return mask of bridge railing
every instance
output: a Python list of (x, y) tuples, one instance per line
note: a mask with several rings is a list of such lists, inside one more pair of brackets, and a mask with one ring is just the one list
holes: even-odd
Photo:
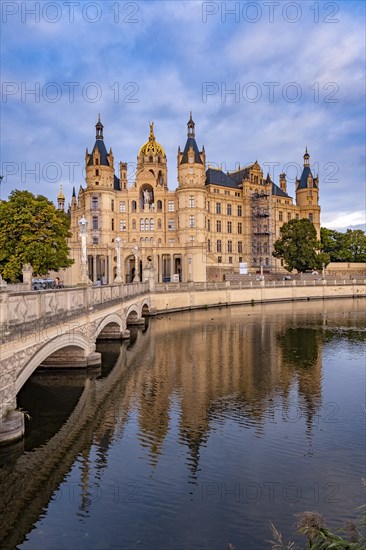
[(311, 279), (301, 280), (297, 279), (287, 280), (253, 280), (246, 282), (229, 281), (223, 282), (205, 282), (197, 283), (193, 282), (165, 283), (158, 283), (154, 286), (156, 292), (206, 291), (211, 290), (238, 289), (245, 289), (265, 287), (267, 288), (280, 287), (304, 287), (327, 286), (341, 286), (357, 284), (366, 284), (366, 279)]
[(12, 289), (0, 291), (0, 326), (9, 327), (57, 317), (63, 317), (74, 316), (84, 310), (93, 307), (102, 307), (109, 303), (119, 301), (139, 295), (148, 291), (148, 283), (134, 283), (126, 285), (112, 285), (45, 290), (21, 292), (13, 292)]

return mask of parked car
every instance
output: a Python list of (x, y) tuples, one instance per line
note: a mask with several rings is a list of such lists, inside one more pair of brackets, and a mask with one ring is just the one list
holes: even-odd
[(43, 290), (50, 289), (54, 288), (54, 280), (52, 279), (32, 279), (32, 290)]
[(285, 275), (284, 277), (283, 275), (283, 280), (286, 281), (287, 280), (291, 280), (292, 279), (290, 275)]
[(171, 280), (169, 276), (164, 276), (163, 278), (163, 282), (170, 282)]

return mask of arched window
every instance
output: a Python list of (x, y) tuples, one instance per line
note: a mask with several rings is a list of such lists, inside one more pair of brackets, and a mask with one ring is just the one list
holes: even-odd
[(145, 239), (145, 242), (149, 242), (149, 238), (147, 236)]
[(158, 225), (157, 223), (158, 229), (160, 229), (162, 228), (162, 224), (161, 219), (158, 219)]
[(145, 219), (145, 231), (149, 231), (149, 219)]
[(163, 201), (159, 200), (157, 202), (157, 211), (161, 211), (162, 209), (162, 202)]
[(136, 201), (132, 201), (131, 204), (131, 209), (134, 213), (136, 210)]
[(150, 231), (154, 231), (154, 220), (152, 217), (150, 220)]
[(144, 221), (142, 218), (140, 221), (140, 231), (144, 231)]
[(134, 218), (132, 221), (132, 230), (136, 230), (136, 221)]

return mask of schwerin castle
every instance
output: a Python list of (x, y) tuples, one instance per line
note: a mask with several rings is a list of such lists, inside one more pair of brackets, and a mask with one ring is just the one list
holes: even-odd
[[(320, 214), (318, 177), (314, 177), (310, 168), (310, 158), (306, 149), (302, 175), (296, 182), (296, 203), (288, 193), (285, 173), (279, 176), (279, 186), (267, 174), (266, 178), (257, 161), (240, 169), (226, 173), (219, 169), (207, 167), (205, 149), (199, 150), (195, 137), (195, 125), (191, 114), (188, 124), (187, 140), (183, 150), (178, 148), (177, 160), (178, 170), (178, 188), (174, 191), (168, 189), (167, 159), (163, 148), (156, 140), (152, 122), (148, 141), (140, 148), (137, 158), (137, 170), (134, 184), (130, 187), (127, 182), (127, 163), (119, 162), (119, 178), (114, 174), (114, 157), (111, 149), (107, 150), (103, 136), (103, 126), (99, 117), (96, 127), (96, 142), (90, 154), (86, 149), (86, 187), (80, 186), (77, 196), (74, 188), (70, 208), (72, 236), (69, 241), (70, 254), (75, 263), (60, 275), (66, 284), (77, 284), (80, 280), (82, 251), (79, 222), (84, 217), (87, 222), (87, 260), (84, 255), (88, 277), (92, 282), (113, 283), (116, 277), (118, 263), (123, 282), (143, 280), (145, 267), (154, 268), (155, 282), (182, 281), (222, 281), (227, 273), (252, 272), (270, 272), (283, 270), (283, 262), (272, 257), (273, 243), (279, 237), (282, 224), (292, 219), (306, 218), (312, 221), (319, 236), (320, 232)], [(65, 197), (61, 190), (58, 196), (58, 209), (65, 209)]]

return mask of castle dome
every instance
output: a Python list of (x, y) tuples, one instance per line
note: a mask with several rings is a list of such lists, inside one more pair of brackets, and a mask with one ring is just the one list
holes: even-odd
[(139, 152), (139, 156), (160, 155), (164, 157), (166, 156), (163, 147), (156, 141), (153, 128), (155, 122), (151, 122), (153, 123), (150, 123), (150, 129), (149, 140), (140, 148)]

